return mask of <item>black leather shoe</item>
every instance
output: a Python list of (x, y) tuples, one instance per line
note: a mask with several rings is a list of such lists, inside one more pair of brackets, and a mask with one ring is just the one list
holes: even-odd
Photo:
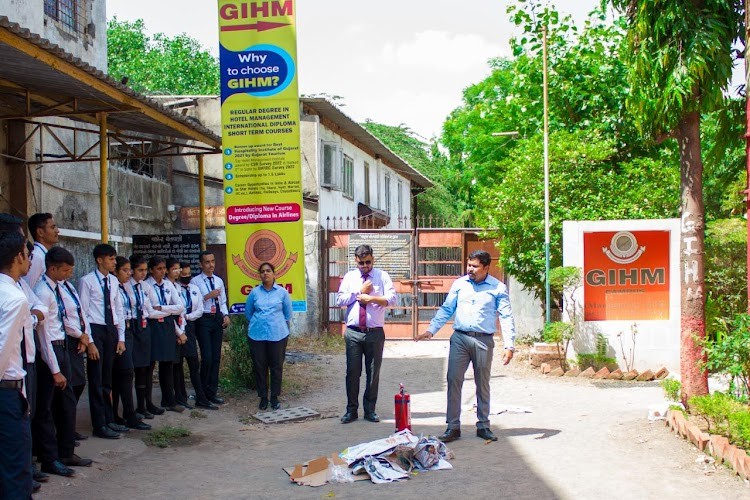
[(262, 410), (266, 410), (268, 407), (268, 399), (266, 398), (261, 398), (259, 405), (259, 409)]
[(110, 427), (104, 426), (92, 432), (94, 436), (106, 439), (118, 439), (121, 437), (120, 433), (113, 431)]
[(57, 475), (65, 477), (70, 477), (76, 474), (74, 470), (66, 466), (58, 460), (47, 463), (42, 463), (41, 470), (46, 473), (51, 474)]
[(212, 403), (216, 404), (217, 405), (221, 405), (225, 403), (225, 401), (223, 398), (216, 396), (212, 397), (209, 397), (208, 400)]
[(461, 437), (461, 433), (460, 429), (452, 429), (448, 428), (442, 435), (438, 436), (438, 439), (444, 443), (455, 441)]
[(154, 418), (154, 414), (146, 410), (136, 412), (142, 415), (143, 419), (152, 419)]
[(106, 425), (112, 430), (119, 433), (128, 432), (129, 429), (125, 426), (113, 422)]
[(189, 402), (183, 401), (177, 401), (177, 405), (181, 406), (188, 410), (191, 410), (195, 408), (188, 403)]
[(275, 410), (273, 411), (280, 409), (280, 405), (281, 406), (278, 400), (276, 400), (272, 399), (270, 405), (272, 410)]
[(488, 441), (497, 441), (498, 439), (492, 432), (489, 428), (483, 428), (481, 429), (477, 429), (476, 435), (479, 437)]
[(48, 482), (49, 480), (49, 475), (37, 469), (36, 464), (34, 467), (33, 478), (33, 480), (41, 483), (42, 482)]
[(124, 426), (126, 423), (125, 419), (121, 417), (117, 416), (115, 416), (114, 419), (114, 423)]
[(41, 488), (41, 483), (36, 480), (32, 480), (32, 490), (34, 493), (38, 492)]
[(175, 406), (169, 406), (165, 408), (168, 411), (179, 413), (180, 413), (184, 412), (185, 408), (181, 406), (177, 405), (173, 405)]
[(209, 401), (197, 401), (195, 404), (196, 407), (206, 409), (213, 410), (217, 410), (220, 408)]
[(125, 425), (130, 429), (141, 430), (151, 430), (151, 425), (144, 423), (141, 421), (133, 421), (135, 422), (130, 422)]
[(340, 420), (342, 424), (347, 424), (352, 422), (358, 419), (358, 417), (357, 413), (353, 412), (347, 412), (342, 416)]
[(146, 407), (147, 412), (148, 412), (154, 415), (161, 415), (166, 411), (162, 408), (156, 407), (155, 405), (151, 404), (147, 404), (147, 409)]
[(81, 434), (77, 432), (75, 434), (75, 440), (80, 441), (82, 441), (88, 439), (88, 436), (86, 435)]
[(366, 420), (372, 422), (376, 422), (374, 423), (380, 422), (380, 418), (379, 417), (375, 412), (370, 412), (372, 413), (365, 413), (364, 418)]
[(90, 467), (92, 464), (94, 460), (86, 458), (82, 458), (74, 453), (71, 457), (63, 458), (60, 459), (60, 462), (66, 466), (71, 467)]

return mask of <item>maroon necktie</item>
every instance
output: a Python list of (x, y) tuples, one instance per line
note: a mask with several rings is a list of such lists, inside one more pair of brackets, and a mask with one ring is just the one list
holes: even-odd
[[(366, 305), (361, 303), (360, 302), (359, 317), (359, 328), (367, 328), (367, 321), (366, 323), (367, 318)], [(363, 283), (367, 281), (370, 275), (366, 273), (362, 275)]]

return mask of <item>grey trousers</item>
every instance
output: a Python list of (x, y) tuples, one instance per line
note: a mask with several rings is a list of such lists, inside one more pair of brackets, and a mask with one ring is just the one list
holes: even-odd
[(447, 408), (446, 421), (448, 429), (460, 429), (461, 401), (461, 394), (465, 373), (471, 361), (473, 367), (477, 399), (477, 429), (489, 428), (490, 390), (490, 376), (494, 345), (493, 335), (482, 335), (478, 337), (474, 337), (458, 332), (454, 332), (450, 340), (450, 345), (447, 376)]

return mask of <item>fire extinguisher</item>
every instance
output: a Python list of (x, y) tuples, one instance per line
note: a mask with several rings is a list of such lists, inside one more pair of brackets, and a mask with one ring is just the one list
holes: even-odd
[(398, 432), (407, 429), (411, 430), (410, 394), (405, 391), (404, 384), (401, 382), (399, 391), (395, 396), (395, 407), (394, 414), (395, 412), (396, 431)]

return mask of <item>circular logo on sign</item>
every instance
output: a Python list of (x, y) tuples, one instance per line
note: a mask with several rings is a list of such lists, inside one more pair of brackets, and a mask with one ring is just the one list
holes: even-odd
[(233, 255), (232, 260), (243, 272), (247, 276), (254, 279), (259, 280), (260, 276), (257, 271), (260, 265), (265, 262), (271, 263), (276, 270), (274, 275), (278, 278), (286, 274), (297, 259), (297, 253), (291, 253), (287, 254), (282, 238), (276, 233), (270, 230), (263, 229), (254, 233), (246, 240), (244, 256)]
[(633, 233), (626, 231), (620, 231), (613, 236), (609, 247), (603, 247), (602, 250), (607, 256), (611, 260), (619, 264), (628, 264), (633, 262), (639, 258), (646, 250), (646, 246), (639, 247), (636, 237)]

